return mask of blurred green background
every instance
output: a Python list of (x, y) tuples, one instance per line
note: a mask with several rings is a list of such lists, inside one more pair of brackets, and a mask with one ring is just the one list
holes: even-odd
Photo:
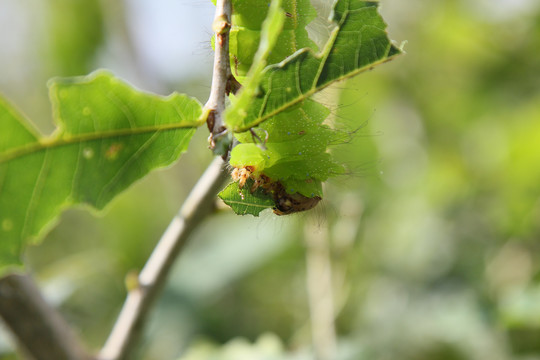
[[(335, 123), (350, 129), (361, 127), (352, 142), (332, 149), (350, 169), (350, 174), (328, 182), (324, 203), (310, 213), (279, 218), (268, 212), (260, 218), (238, 217), (225, 210), (205, 222), (178, 261), (150, 321), (136, 357), (142, 359), (313, 359), (312, 333), (327, 334), (316, 349), (336, 347), (335, 359), (374, 360), (540, 359), (540, 3), (535, 0), (408, 0), (383, 0), (382, 9), (392, 39), (406, 43), (406, 55), (324, 92), (320, 99), (332, 109)], [(212, 57), (210, 43), (213, 9), (210, 1), (194, 0), (102, 0), (0, 0), (0, 92), (31, 118), (45, 134), (53, 130), (45, 83), (49, 77), (85, 74), (104, 66), (142, 89), (167, 94), (174, 90), (197, 96), (204, 103), (208, 95)], [(29, 248), (25, 259), (51, 302), (57, 306), (92, 350), (97, 350), (103, 344), (125, 297), (124, 278), (129, 271), (140, 269), (177, 209), (212, 157), (206, 145), (207, 130), (201, 128), (184, 157), (172, 168), (152, 174), (120, 196), (98, 217), (84, 209), (68, 210), (40, 246)], [(13, 359), (11, 340), (5, 333), (0, 340), (1, 359)], [(318, 293), (331, 283), (333, 302), (317, 303)], [(316, 322), (326, 310), (335, 312), (335, 325)], [(332, 265), (331, 282), (321, 277), (328, 263)]]

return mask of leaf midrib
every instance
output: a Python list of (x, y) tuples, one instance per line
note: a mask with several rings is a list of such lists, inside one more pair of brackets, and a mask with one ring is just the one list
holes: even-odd
[(81, 143), (117, 137), (137, 135), (170, 131), (181, 129), (195, 128), (201, 125), (202, 121), (192, 124), (171, 124), (124, 129), (116, 129), (108, 131), (96, 133), (86, 133), (74, 135), (66, 134), (61, 134), (54, 137), (45, 137), (37, 139), (37, 142), (23, 145), (23, 146), (13, 148), (0, 155), (0, 164), (8, 162), (17, 158), (44, 150)]
[(240, 200), (228, 200), (226, 201), (228, 204), (232, 204), (246, 206), (248, 205), (254, 207), (264, 208), (264, 209), (273, 207), (270, 205), (265, 205), (257, 203), (252, 202), (252, 203)]
[[(276, 109), (271, 112), (261, 116), (257, 118), (258, 121), (254, 125), (248, 126), (244, 126), (235, 128), (233, 132), (242, 132), (246, 131), (255, 126), (265, 121), (309, 98), (316, 93), (335, 83), (355, 76), (376, 66), (386, 62), (390, 61), (401, 54), (397, 54), (390, 57), (385, 57), (385, 58), (358, 69), (356, 71), (348, 73), (344, 76), (339, 77), (332, 81), (315, 88), (313, 88), (302, 94), (304, 96), (300, 96), (293, 100)], [(390, 47), (388, 51), (390, 51)]]

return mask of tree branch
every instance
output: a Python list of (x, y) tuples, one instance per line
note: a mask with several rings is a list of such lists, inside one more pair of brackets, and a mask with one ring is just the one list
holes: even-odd
[[(128, 358), (130, 352), (134, 347), (139, 337), (144, 320), (158, 294), (162, 288), (169, 273), (173, 263), (180, 253), (190, 234), (205, 217), (212, 211), (215, 197), (228, 173), (223, 169), (224, 163), (218, 157), (209, 167), (192, 190), (177, 216), (173, 219), (138, 277), (138, 284), (130, 291), (119, 316), (107, 341), (99, 355), (99, 360), (123, 360)], [(210, 146), (214, 150), (216, 138), (226, 134), (223, 118), (223, 113), (225, 109), (225, 99), (230, 89), (229, 82), (232, 77), (229, 62), (229, 35), (231, 12), (231, 5), (230, 0), (217, 0), (216, 11), (213, 26), (216, 36), (214, 67), (210, 96), (204, 108), (208, 113), (207, 123), (210, 133)], [(226, 140), (223, 144), (224, 151), (216, 151), (221, 154), (227, 154), (228, 146)]]
[(56, 310), (46, 303), (36, 285), (29, 275), (12, 274), (0, 279), (0, 314), (17, 339), (19, 345), (27, 355), (36, 360), (85, 360), (90, 358), (84, 351), (82, 346), (68, 325)]
[(135, 346), (140, 335), (141, 329), (146, 316), (163, 286), (174, 262), (180, 253), (190, 234), (202, 221), (208, 215), (213, 211), (217, 192), (221, 189), (222, 185), (228, 174), (223, 168), (224, 161), (217, 157), (207, 169), (193, 189), (177, 215), (173, 219), (158, 243), (138, 277), (138, 284), (129, 293), (119, 316), (109, 337), (98, 358), (102, 360), (120, 360), (127, 359), (130, 352)]
[[(216, 158), (209, 167), (192, 190), (179, 212), (173, 219), (160, 240), (137, 279), (137, 284), (130, 290), (120, 314), (106, 343), (99, 355), (99, 359), (108, 360), (122, 360), (128, 358), (139, 337), (143, 323), (155, 300), (166, 280), (174, 261), (181, 251), (191, 233), (213, 209), (215, 197), (228, 174), (223, 168), (223, 160)], [(36, 360), (86, 360), (90, 359), (68, 326), (58, 313), (46, 303), (30, 277), (25, 275), (9, 275), (0, 280), (0, 314), (17, 337), (28, 356)], [(225, 108), (225, 97), (231, 90), (233, 79), (230, 69), (228, 49), (231, 9), (230, 0), (218, 0), (214, 25), (216, 33), (216, 51), (211, 93), (205, 108), (209, 111), (209, 126), (212, 140), (226, 133), (223, 120), (223, 112)]]

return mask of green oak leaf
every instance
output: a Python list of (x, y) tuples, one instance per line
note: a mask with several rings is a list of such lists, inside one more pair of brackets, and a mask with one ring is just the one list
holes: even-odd
[(255, 216), (259, 216), (260, 212), (266, 209), (275, 207), (274, 201), (271, 195), (264, 192), (263, 188), (258, 188), (251, 194), (250, 189), (253, 184), (253, 180), (249, 179), (241, 190), (237, 182), (230, 183), (225, 189), (218, 194), (218, 195), (236, 214), (241, 215), (249, 214)]
[(379, 64), (387, 61), (400, 54), (400, 50), (391, 43), (386, 32), (386, 25), (377, 10), (378, 2), (372, 1), (348, 0), (336, 0), (330, 21), (336, 25), (324, 47), (318, 54), (309, 48), (301, 49), (278, 64), (268, 66), (264, 71), (257, 93), (252, 99), (249, 107), (242, 112), (233, 113), (226, 118), (226, 124), (234, 132), (243, 132), (303, 101), (322, 89), (335, 82), (354, 76)]
[(197, 100), (176, 93), (166, 97), (140, 92), (105, 71), (98, 71), (86, 77), (55, 79), (50, 82), (49, 88), (54, 120), (58, 127), (52, 136), (46, 137), (39, 134), (22, 115), (0, 98), (0, 271), (15, 265), (20, 265), (20, 255), (26, 244), (37, 242), (52, 225), (63, 209), (78, 204), (85, 204), (101, 210), (117, 195), (153, 169), (170, 165), (185, 151), (196, 128), (205, 121), (201, 118), (201, 105)]

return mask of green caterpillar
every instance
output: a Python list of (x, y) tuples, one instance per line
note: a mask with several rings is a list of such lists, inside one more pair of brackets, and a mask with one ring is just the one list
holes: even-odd
[[(230, 34), (230, 52), (231, 70), (243, 85), (243, 89), (225, 114), (228, 128), (245, 133), (233, 133), (238, 143), (230, 153), (229, 163), (233, 167), (232, 176), (236, 182), (226, 188), (219, 196), (238, 213), (257, 215), (264, 208), (272, 207), (277, 215), (284, 215), (313, 208), (322, 198), (322, 183), (332, 176), (345, 173), (344, 168), (333, 159), (327, 148), (343, 135), (323, 123), (330, 113), (326, 107), (310, 99), (311, 95), (333, 82), (358, 74), (399, 54), (400, 50), (391, 44), (385, 31), (386, 26), (377, 12), (378, 1), (335, 0), (331, 20), (333, 27), (327, 44), (318, 52), (305, 27), (317, 15), (309, 0), (289, 0), (280, 8), (280, 0), (233, 0), (232, 28)], [(246, 193), (246, 183), (250, 189)]]
[[(236, 169), (247, 169), (248, 173), (240, 171), (234, 178), (242, 183), (246, 181), (246, 174), (254, 180), (254, 184), (250, 190), (255, 190), (257, 186), (262, 186), (272, 192), (276, 205), (273, 212), (281, 215), (306, 210), (316, 205), (322, 197), (322, 183), (330, 176), (344, 173), (344, 168), (336, 163), (327, 151), (328, 146), (336, 141), (336, 132), (322, 123), (329, 113), (328, 109), (315, 101), (307, 100), (300, 107), (284, 112), (265, 122), (254, 129), (256, 137), (249, 132), (236, 134), (239, 144), (232, 149), (229, 164)], [(260, 144), (254, 143), (255, 138), (267, 139), (263, 149)]]
[[(262, 25), (268, 14), (271, 2), (270, 0), (233, 0), (232, 27), (230, 33), (230, 61), (234, 75), (241, 81), (251, 67), (253, 59), (259, 46)], [(288, 0), (282, 2), (281, 7), (285, 17), (282, 30), (277, 39), (279, 46), (275, 47), (267, 60), (269, 64), (277, 64), (298, 50), (304, 48), (316, 49), (316, 45), (309, 37), (305, 28), (317, 15), (309, 0)]]
[[(329, 176), (344, 173), (344, 168), (336, 163), (327, 151), (328, 146), (335, 138), (335, 131), (322, 123), (329, 114), (329, 109), (312, 100), (307, 100), (290, 110), (285, 111), (257, 126), (252, 132), (234, 134), (239, 143), (232, 149), (229, 162), (234, 169), (232, 175), (242, 188), (249, 179), (253, 180), (249, 190), (253, 192), (260, 186), (274, 202), (274, 213), (281, 215), (312, 209), (322, 198), (322, 184)], [(259, 45), (261, 27), (270, 6), (270, 1), (259, 1), (237, 0), (233, 3), (232, 29), (230, 35), (230, 52), (232, 71), (240, 80), (247, 73)], [(267, 60), (269, 64), (278, 63), (301, 48), (315, 48), (316, 44), (309, 38), (305, 26), (316, 17), (316, 12), (308, 0), (286, 1), (283, 7), (286, 16), (282, 31), (277, 40), (278, 48), (270, 53)], [(265, 139), (263, 144), (257, 144), (257, 139)]]

